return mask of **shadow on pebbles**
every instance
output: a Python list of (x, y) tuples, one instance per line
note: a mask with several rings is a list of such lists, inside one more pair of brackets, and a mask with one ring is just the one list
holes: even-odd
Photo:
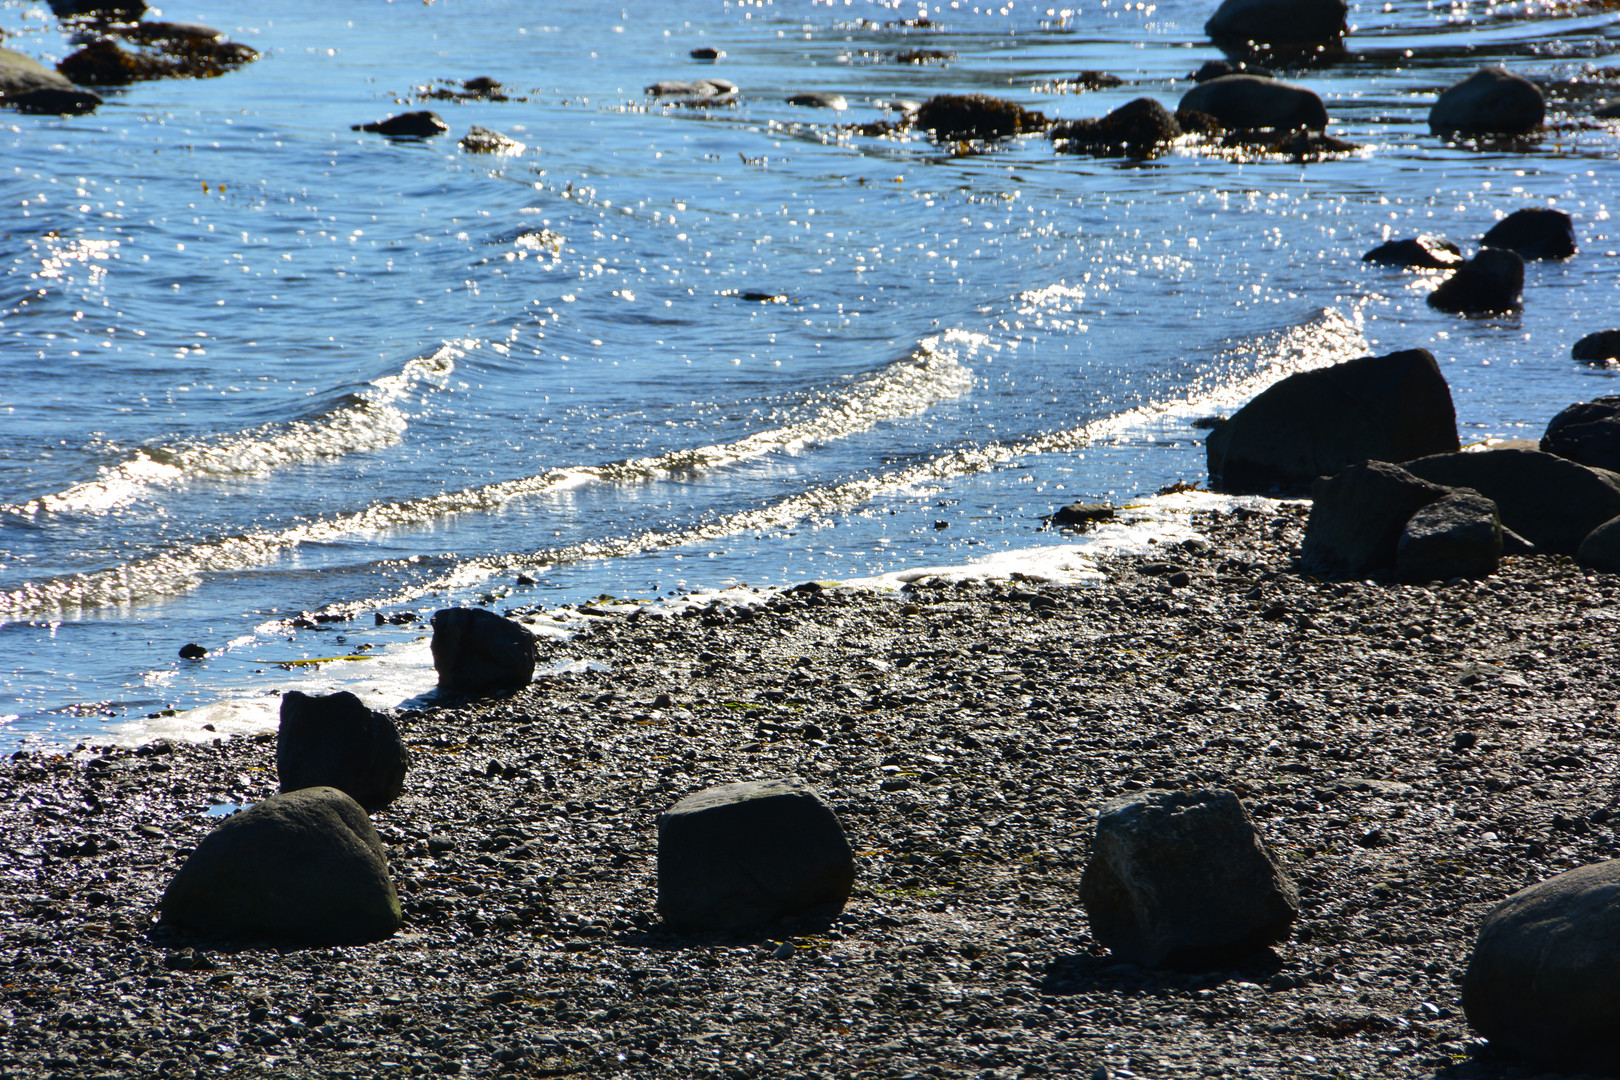
[[(414, 761), (402, 798), (375, 816), (405, 910), (405, 930), (374, 946), (290, 951), (203, 943), (151, 928), (156, 898), (215, 818), (202, 813), (210, 800), (255, 801), (275, 791), (274, 737), (15, 756), (0, 766), (0, 1077), (514, 1075), (518, 1076), (823, 1077), (1520, 1076), (1464, 1026), (1456, 986), (1482, 915), (1517, 888), (1614, 854), (1616, 692), (1606, 675), (1619, 580), (1545, 557), (1512, 558), (1488, 581), (1426, 587), (1313, 581), (1294, 572), (1302, 505), (1199, 520), (1208, 540), (1107, 562), (1108, 583), (1067, 589), (1024, 582), (912, 587), (887, 596), (832, 587), (779, 595), (754, 608), (602, 617), (541, 659), (595, 661), (592, 671), (543, 678), (511, 697), (397, 716)], [(1232, 970), (1179, 974), (1120, 965), (1093, 942), (1077, 895), (1099, 802), (1130, 790), (1221, 786), (1237, 791), (1302, 897), (1292, 939)], [(741, 939), (669, 935), (654, 919), (656, 814), (712, 783), (801, 776), (837, 811), (858, 855), (855, 896), (838, 919)]]

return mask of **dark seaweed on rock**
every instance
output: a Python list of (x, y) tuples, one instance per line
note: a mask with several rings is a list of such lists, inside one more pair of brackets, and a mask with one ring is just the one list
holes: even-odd
[(1174, 115), (1160, 103), (1148, 98), (1139, 98), (1099, 119), (1083, 119), (1056, 123), (1048, 134), (1060, 151), (1108, 156), (1151, 157), (1164, 152), (1183, 132)]
[(957, 95), (943, 94), (928, 99), (911, 116), (916, 126), (929, 131), (939, 140), (990, 139), (1043, 130), (1049, 125), (1045, 115), (1012, 102), (982, 94)]
[(118, 86), (140, 81), (168, 78), (211, 78), (221, 76), (258, 58), (257, 51), (246, 45), (200, 35), (161, 38), (156, 51), (126, 50), (110, 39), (97, 40), (64, 58), (57, 66), (59, 73), (76, 83), (88, 86)]

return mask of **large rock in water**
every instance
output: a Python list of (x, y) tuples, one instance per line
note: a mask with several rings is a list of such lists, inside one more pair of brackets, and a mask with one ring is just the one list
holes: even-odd
[(1080, 119), (1056, 124), (1048, 134), (1057, 149), (1067, 152), (1110, 156), (1149, 157), (1165, 149), (1183, 133), (1176, 119), (1161, 103), (1149, 98), (1138, 98), (1099, 119)]
[(1394, 462), (1459, 449), (1452, 395), (1431, 352), (1419, 349), (1351, 360), (1334, 366), (1297, 373), (1272, 385), (1212, 431), (1206, 445), (1211, 485), (1222, 491), (1264, 493), (1274, 489), (1303, 490), (1319, 476), (1332, 476), (1352, 464), (1370, 459)]
[(1599, 525), (1620, 514), (1620, 475), (1584, 466), (1544, 452), (1518, 449), (1502, 449), (1438, 455), (1407, 462), (1404, 467), (1415, 476), (1446, 486), (1470, 488), (1495, 501), (1500, 512), (1502, 524), (1541, 549), (1554, 554), (1575, 555), (1587, 535)]
[(1417, 510), (1406, 524), (1396, 545), (1395, 569), (1398, 580), (1420, 584), (1457, 578), (1484, 578), (1498, 569), (1503, 547), (1503, 531), (1497, 507), (1491, 500), (1470, 491), (1456, 491)]
[(430, 645), (440, 689), (449, 693), (474, 694), (522, 687), (532, 680), (537, 654), (536, 640), (528, 628), (482, 608), (452, 608), (439, 610), (430, 618), (433, 634)]
[(369, 811), (382, 809), (402, 793), (409, 757), (393, 720), (366, 707), (354, 694), (345, 691), (318, 697), (291, 690), (282, 698), (277, 743), (277, 771), (282, 792), (312, 787), (332, 787), (343, 791)]
[(1607, 395), (1567, 407), (1553, 418), (1539, 444), (1541, 450), (1582, 464), (1620, 473), (1620, 395)]
[(1226, 789), (1192, 792), (1145, 792), (1112, 800), (1101, 809), (1091, 859), (1081, 880), (1080, 895), (1090, 920), (1092, 936), (1122, 960), (1144, 966), (1201, 969), (1219, 966), (1286, 939), (1299, 908), (1295, 886), (1276, 865), (1236, 795)]
[(676, 930), (738, 932), (765, 926), (787, 917), (829, 917), (841, 911), (852, 891), (855, 871), (852, 850), (837, 817), (819, 798), (793, 781), (771, 780), (724, 784), (685, 797), (658, 818), (658, 912), (667, 924)]
[(279, 794), (225, 819), (196, 849), (166, 888), (159, 905), (163, 924), (189, 930), (213, 939), (316, 947), (374, 942), (393, 935), (403, 922), (400, 904), (389, 874), (385, 848), (364, 809), (343, 792), (325, 786)]
[(1492, 1048), (1514, 1052), (1555, 1070), (1620, 1075), (1620, 931), (1620, 861), (1609, 861), (1568, 871), (1514, 893), (1489, 913), (1482, 924), (1462, 983), (1462, 1004), (1469, 1023), (1490, 1041)]
[(1540, 89), (1524, 77), (1510, 73), (1499, 67), (1482, 67), (1472, 75), (1441, 92), (1429, 114), (1430, 129), (1437, 133), (1486, 134), (1522, 134), (1540, 127), (1545, 117), (1545, 99)]
[(1429, 294), (1427, 303), (1439, 310), (1462, 314), (1485, 314), (1507, 312), (1519, 307), (1524, 281), (1524, 259), (1514, 251), (1496, 248), (1485, 248), (1459, 267)]
[(0, 48), (0, 104), (26, 112), (64, 115), (90, 112), (102, 103), (102, 98), (93, 92), (81, 89), (60, 73), (51, 70), (32, 58), (9, 49)]
[(1579, 339), (1572, 348), (1572, 359), (1596, 366), (1609, 366), (1620, 362), (1620, 330), (1604, 330), (1588, 334)]
[(1395, 567), (1398, 547), (1408, 523), (1419, 510), (1451, 494), (1448, 488), (1419, 479), (1395, 464), (1377, 460), (1357, 463), (1334, 475), (1317, 481), (1302, 544), (1301, 563), (1309, 571), (1326, 576), (1360, 577)]
[(1199, 83), (1184, 94), (1178, 106), (1178, 112), (1190, 111), (1209, 114), (1229, 129), (1325, 129), (1329, 119), (1324, 105), (1318, 95), (1304, 87), (1266, 77), (1241, 74), (1225, 76)]
[(1221, 48), (1258, 49), (1298, 49), (1302, 47), (1337, 44), (1347, 31), (1347, 0), (1224, 0), (1204, 25), (1205, 33)]
[(1456, 267), (1464, 261), (1460, 248), (1454, 243), (1437, 236), (1423, 234), (1416, 237), (1389, 241), (1365, 253), (1362, 258), (1364, 262), (1424, 269), (1447, 269)]
[(1572, 217), (1565, 212), (1543, 207), (1532, 207), (1516, 210), (1494, 225), (1481, 239), (1482, 246), (1512, 250), (1525, 259), (1556, 260), (1568, 258), (1576, 254), (1578, 246)]

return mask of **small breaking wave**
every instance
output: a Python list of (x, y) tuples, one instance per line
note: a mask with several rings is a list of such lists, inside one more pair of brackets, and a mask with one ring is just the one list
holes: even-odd
[(203, 443), (138, 448), (123, 461), (104, 467), (96, 479), (25, 503), (0, 506), (0, 512), (33, 518), (41, 514), (107, 512), (130, 504), (153, 487), (176, 484), (201, 475), (261, 475), (290, 464), (377, 448), (397, 442), (407, 428), (407, 415), (396, 405), (423, 384), (442, 385), (469, 342), (448, 343), (429, 355), (412, 359), (397, 373), (374, 380), (363, 393), (347, 395), (340, 403), (314, 416), (270, 424)]
[(459, 514), (494, 511), (513, 500), (567, 490), (594, 483), (627, 484), (690, 476), (771, 453), (793, 453), (814, 442), (829, 441), (927, 410), (933, 403), (963, 394), (972, 386), (972, 376), (950, 349), (931, 337), (904, 358), (851, 383), (845, 392), (805, 419), (727, 443), (676, 450), (658, 455), (594, 465), (559, 468), (526, 477), (395, 503), (377, 504), (356, 512), (301, 524), (280, 531), (238, 535), (139, 560), (110, 569), (29, 583), (0, 595), (0, 618), (30, 618), (74, 608), (133, 603), (151, 597), (177, 594), (193, 588), (206, 573), (237, 571), (265, 563), (298, 545), (425, 524)]

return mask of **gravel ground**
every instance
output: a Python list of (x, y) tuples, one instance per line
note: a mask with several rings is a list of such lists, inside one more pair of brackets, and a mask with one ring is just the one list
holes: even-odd
[[(377, 816), (406, 911), (406, 930), (376, 946), (298, 951), (203, 948), (150, 925), (163, 885), (217, 818), (203, 814), (210, 800), (255, 801), (274, 791), (274, 736), (17, 757), (0, 765), (0, 1077), (437, 1075), (749, 1077), (1522, 1077), (1536, 1072), (1496, 1058), (1461, 1020), (1457, 981), (1482, 914), (1516, 888), (1569, 868), (1615, 857), (1617, 691), (1609, 677), (1620, 580), (1545, 557), (1510, 559), (1490, 581), (1424, 588), (1380, 583), (1319, 583), (1290, 571), (1306, 510), (1281, 504), (1197, 521), (1207, 539), (1107, 561), (1106, 584), (1064, 587), (1020, 582), (912, 586), (899, 595), (810, 586), (745, 609), (602, 616), (572, 640), (543, 642), (544, 661), (587, 661), (508, 698), (399, 716), (414, 759), (404, 798)], [(1097, 802), (1130, 789), (1232, 787), (1300, 887), (1303, 909), (1292, 940), (1240, 970), (1178, 975), (1117, 964), (1091, 940), (1077, 897)], [(804, 776), (839, 813), (858, 853), (857, 894), (839, 920), (749, 941), (671, 936), (653, 919), (655, 815), (683, 795), (716, 782)]]

